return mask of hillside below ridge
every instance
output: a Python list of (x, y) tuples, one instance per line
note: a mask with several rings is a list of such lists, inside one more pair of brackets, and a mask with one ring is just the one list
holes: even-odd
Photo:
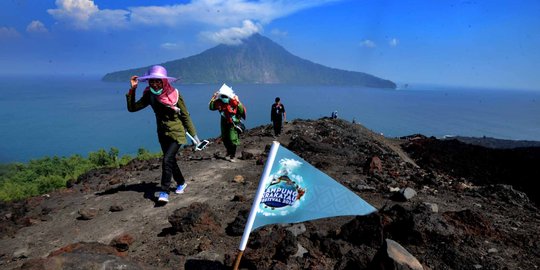
[[(45, 269), (54, 264), (59, 269), (97, 269), (123, 265), (125, 269), (231, 269), (247, 215), (258, 185), (270, 145), (275, 140), (360, 196), (379, 211), (364, 217), (334, 217), (294, 224), (266, 226), (252, 233), (241, 265), (243, 269), (374, 269), (374, 262), (384, 247), (385, 239), (392, 239), (409, 251), (425, 269), (537, 269), (540, 265), (540, 211), (526, 194), (512, 186), (513, 179), (495, 183), (478, 181), (475, 175), (468, 177), (464, 168), (458, 169), (456, 175), (440, 162), (447, 162), (457, 166), (467, 166), (461, 163), (451, 163), (452, 157), (437, 139), (418, 136), (403, 138), (387, 138), (359, 125), (339, 119), (322, 118), (317, 120), (296, 119), (285, 124), (283, 135), (274, 140), (271, 125), (252, 128), (242, 135), (238, 162), (232, 163), (224, 159), (224, 148), (219, 138), (210, 139), (211, 143), (204, 151), (193, 152), (189, 146), (178, 154), (178, 162), (187, 181), (186, 193), (172, 196), (166, 206), (156, 206), (154, 197), (161, 175), (160, 159), (144, 161), (135, 160), (123, 167), (91, 171), (70, 184), (68, 188), (18, 202), (0, 204), (0, 269)], [(414, 190), (415, 196), (402, 198), (399, 191)], [(531, 148), (527, 155), (535, 161), (537, 148)], [(451, 148), (470, 151), (466, 143)], [(425, 161), (437, 157), (433, 163)]]
[[(294, 55), (270, 39), (259, 34), (255, 34), (245, 39), (240, 45), (227, 45), (221, 44), (195, 55), (180, 59), (168, 61), (160, 64), (166, 68), (169, 76), (179, 78), (181, 83), (187, 84), (202, 83), (211, 84), (222, 83), (237, 84), (241, 83), (264, 84), (326, 85), (353, 85), (377, 88), (396, 88), (396, 84), (390, 80), (382, 79), (366, 73), (355, 71), (348, 71), (324, 66)], [(108, 73), (102, 79), (106, 81), (128, 81), (132, 75), (140, 75), (145, 73), (150, 66)]]

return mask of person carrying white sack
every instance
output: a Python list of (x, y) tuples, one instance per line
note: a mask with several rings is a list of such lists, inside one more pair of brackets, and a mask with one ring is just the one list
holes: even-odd
[(236, 162), (235, 158), (237, 146), (240, 144), (239, 132), (243, 132), (242, 127), (242, 119), (246, 119), (246, 108), (240, 101), (238, 97), (229, 86), (223, 84), (219, 90), (213, 95), (209, 103), (209, 109), (213, 111), (218, 110), (221, 116), (220, 119), (221, 137), (227, 152), (225, 159), (231, 162)]

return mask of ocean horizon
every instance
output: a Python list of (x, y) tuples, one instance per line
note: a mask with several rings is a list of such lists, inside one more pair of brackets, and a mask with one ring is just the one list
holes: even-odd
[[(446, 136), (491, 137), (500, 139), (540, 141), (540, 91), (512, 89), (496, 89), (419, 85), (411, 84), (406, 88), (395, 90), (348, 86), (281, 85), (252, 84), (230, 84), (247, 108), (246, 126), (250, 128), (270, 123), (270, 106), (278, 95), (287, 109), (287, 120), (302, 119), (318, 119), (329, 115), (337, 109), (339, 118), (359, 123), (375, 132), (390, 137), (398, 137), (416, 134), (439, 137)], [(115, 147), (120, 150), (120, 155), (135, 155), (138, 149), (142, 147), (154, 152), (160, 151), (157, 139), (154, 115), (150, 106), (139, 112), (129, 113), (126, 108), (125, 94), (130, 86), (128, 81), (120, 83), (102, 82), (98, 76), (2, 76), (5, 82), (0, 88), (0, 163), (23, 162), (48, 156), (68, 156), (76, 154), (85, 156), (90, 152)], [(174, 84), (184, 98), (200, 138), (213, 138), (219, 136), (219, 114), (208, 110), (208, 100), (221, 85), (215, 84)], [(137, 98), (141, 96), (145, 85), (141, 84), (137, 92)]]

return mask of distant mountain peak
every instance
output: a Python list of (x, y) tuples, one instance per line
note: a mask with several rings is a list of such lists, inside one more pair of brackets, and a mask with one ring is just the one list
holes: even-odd
[[(220, 44), (199, 54), (184, 58), (159, 64), (166, 67), (170, 76), (178, 77), (182, 83), (253, 83), (276, 84), (303, 84), (326, 85), (356, 85), (380, 88), (396, 88), (395, 83), (362, 72), (348, 71), (326, 67), (301, 58), (292, 54), (280, 45), (265, 36), (256, 33), (245, 39), (238, 45), (230, 45)], [(106, 74), (102, 80), (109, 81), (126, 81), (134, 74), (143, 74), (148, 67), (142, 67), (133, 69)]]
[(250, 36), (245, 38), (242, 40), (244, 44), (255, 42), (267, 42), (274, 43), (274, 44), (276, 43), (269, 38), (262, 35), (258, 33), (255, 33)]

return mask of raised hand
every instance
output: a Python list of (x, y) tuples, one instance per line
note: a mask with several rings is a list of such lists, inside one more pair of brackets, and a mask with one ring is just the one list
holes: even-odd
[(131, 87), (131, 89), (136, 89), (138, 85), (138, 79), (137, 81), (138, 76), (134, 75), (136, 76), (132, 76), (130, 81)]

